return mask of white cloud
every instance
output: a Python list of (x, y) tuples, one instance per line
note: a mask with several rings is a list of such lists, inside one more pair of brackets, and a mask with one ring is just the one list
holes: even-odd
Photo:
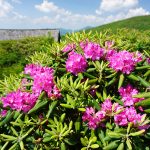
[(4, 17), (10, 12), (12, 12), (10, 11), (14, 8), (9, 4), (11, 3), (6, 2), (6, 0), (0, 0), (0, 17)]
[(133, 9), (131, 9), (129, 10), (126, 16), (126, 18), (127, 18), (131, 17), (136, 16), (149, 15), (150, 13), (150, 12), (147, 11), (141, 7)]
[(27, 16), (22, 15), (17, 12), (14, 11), (12, 12), (13, 16), (12, 18), (18, 20), (18, 19), (21, 20), (27, 18)]
[(100, 4), (99, 9), (96, 10), (97, 15), (98, 14), (102, 14), (101, 13), (106, 11), (107, 12), (113, 12), (123, 9), (127, 9), (132, 8), (136, 6), (137, 6), (138, 2), (138, 0), (102, 0)]
[(66, 9), (60, 8), (53, 3), (54, 2), (50, 2), (47, 0), (43, 0), (43, 3), (36, 5), (35, 6), (36, 9), (42, 12), (48, 13), (51, 12), (49, 13), (54, 13), (66, 15), (70, 14), (71, 12), (64, 10)]
[(21, 0), (12, 0), (12, 2), (20, 4), (22, 3)]
[[(75, 13), (69, 11), (59, 7), (52, 2), (51, 2), (47, 0), (43, 0), (43, 1), (41, 4), (35, 5), (35, 8), (40, 11), (46, 13), (47, 13), (47, 15), (42, 17), (33, 19), (33, 22), (36, 26), (37, 24), (45, 26), (44, 25), (44, 24), (48, 26), (48, 27), (57, 28), (63, 27), (68, 28), (77, 29), (82, 28), (86, 26), (95, 26), (123, 19), (135, 16), (142, 15), (146, 15), (150, 13), (141, 7), (137, 7), (138, 5), (138, 0), (102, 0), (100, 4), (100, 8), (98, 10), (97, 9), (95, 14), (85, 14), (83, 15)], [(112, 15), (108, 15), (107, 10), (108, 12), (111, 10), (116, 10), (118, 11), (110, 14)], [(102, 11), (105, 12), (107, 13), (102, 13)]]

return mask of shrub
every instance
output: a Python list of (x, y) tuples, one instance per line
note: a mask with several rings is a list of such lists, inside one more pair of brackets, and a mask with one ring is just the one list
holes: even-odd
[(97, 149), (102, 149), (106, 150), (115, 149), (149, 149), (150, 128), (149, 117), (150, 94), (149, 90), (150, 86), (149, 80), (150, 68), (148, 57), (149, 53), (145, 50), (138, 52), (132, 49), (125, 50), (125, 45), (119, 42), (119, 36), (117, 41), (111, 39), (104, 34), (97, 34), (93, 35), (84, 33), (81, 34), (77, 33), (75, 34), (66, 36), (66, 40), (60, 43), (55, 43), (45, 52), (38, 52), (29, 58), (30, 63), (24, 68), (24, 72), (17, 77), (6, 78), (0, 83), (1, 101), (1, 110), (0, 135), (1, 149), (59, 149), (63, 150), (68, 149), (80, 149), (84, 150)]

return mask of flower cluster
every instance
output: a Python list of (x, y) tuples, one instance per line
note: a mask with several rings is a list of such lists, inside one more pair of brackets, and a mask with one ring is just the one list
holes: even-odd
[(2, 110), (0, 113), (0, 117), (5, 117), (7, 114), (7, 110)]
[(76, 45), (74, 44), (68, 44), (67, 47), (66, 45), (62, 51), (64, 52), (68, 52), (76, 48)]
[(132, 71), (133, 71), (136, 64), (137, 63), (141, 61), (142, 59), (142, 55), (139, 53), (131, 53), (125, 50), (119, 52), (117, 52), (113, 54), (113, 55), (108, 58), (109, 64), (110, 67), (117, 71), (120, 71), (126, 74), (130, 74), (131, 72)]
[(1, 99), (4, 108), (9, 106), (11, 109), (19, 111), (28, 112), (35, 104), (38, 98), (42, 91), (44, 91), (46, 92), (48, 97), (52, 99), (56, 99), (61, 97), (61, 94), (54, 82), (53, 72), (54, 72), (52, 68), (47, 67), (43, 67), (39, 65), (31, 64), (30, 64), (25, 67), (24, 72), (25, 74), (29, 74), (32, 77), (33, 81), (31, 88), (32, 93), (28, 92), (27, 93), (26, 84), (31, 83), (26, 78), (22, 79), (21, 86), (21, 88), (14, 92), (12, 92), (6, 95), (6, 97), (2, 97)]
[(136, 109), (133, 107), (127, 107), (120, 113), (115, 115), (114, 118), (115, 123), (121, 126), (127, 126), (129, 122), (131, 122), (136, 126), (137, 124), (137, 127), (140, 122), (141, 122), (143, 115), (137, 113)]
[(54, 79), (53, 74), (54, 70), (52, 68), (48, 67), (43, 67), (39, 65), (31, 64), (30, 64), (25, 67), (25, 74), (29, 74), (33, 79), (33, 84), (32, 89), (33, 93), (37, 94), (35, 95), (40, 95), (42, 91), (45, 91), (47, 94), (49, 98), (60, 98), (61, 96), (61, 94), (54, 82)]
[(87, 66), (87, 61), (86, 60), (82, 55), (72, 51), (71, 53), (70, 51), (68, 58), (66, 62), (66, 67), (67, 71), (73, 73), (75, 75), (76, 75), (81, 72), (84, 72), (86, 70)]
[(95, 110), (91, 107), (87, 108), (86, 109), (86, 110), (83, 116), (82, 117), (83, 121), (87, 121), (88, 123), (89, 128), (93, 128), (93, 129), (97, 128), (97, 127), (102, 120), (105, 116), (105, 112), (103, 111), (99, 111), (95, 113)]
[(133, 98), (133, 96), (138, 94), (138, 90), (133, 88), (130, 84), (125, 87), (121, 87), (119, 90), (120, 96), (123, 98), (121, 99), (124, 103), (124, 106), (132, 106), (137, 102), (144, 100), (144, 98)]
[(93, 128), (94, 129), (101, 125), (102, 125), (103, 120), (104, 120), (108, 117), (115, 115), (113, 114), (115, 113), (122, 110), (124, 108), (117, 103), (112, 104), (111, 100), (110, 99), (106, 99), (101, 105), (101, 110), (95, 113), (95, 111), (92, 107), (86, 108), (86, 110), (82, 117), (83, 121), (88, 122), (88, 124), (89, 128)]
[(103, 52), (104, 52), (103, 48), (101, 48), (99, 44), (91, 42), (86, 42), (84, 45), (83, 42), (80, 43), (82, 50), (83, 48), (85, 58), (88, 59), (88, 58), (94, 61), (97, 60), (98, 60), (103, 56)]
[[(84, 43), (84, 41), (80, 42), (80, 46), (82, 49), (84, 53), (85, 58), (80, 54), (75, 53), (74, 50), (76, 47), (76, 45), (74, 44), (68, 44), (63, 50), (63, 52), (67, 52), (71, 50), (72, 50), (66, 63), (66, 65), (67, 71), (68, 71), (76, 75), (80, 72), (84, 72), (87, 66), (86, 63), (86, 59), (91, 59), (92, 61), (99, 60), (102, 58), (106, 59), (109, 63), (109, 66), (115, 70), (116, 72), (121, 71), (122, 73), (129, 74), (133, 71), (135, 67), (138, 62), (142, 61), (142, 54), (138, 52), (129, 52), (125, 50), (117, 52), (116, 50), (112, 49), (111, 49), (114, 44), (114, 42), (108, 41), (105, 42), (105, 47), (107, 48), (103, 48), (98, 44), (93, 42), (89, 42), (87, 39)], [(78, 55), (79, 58), (76, 60), (75, 61), (75, 57), (76, 59)], [(80, 60), (81, 64), (79, 66), (79, 62)]]
[(14, 92), (9, 93), (6, 97), (2, 97), (1, 99), (3, 103), (3, 106), (4, 108), (9, 106), (11, 109), (19, 111), (27, 112), (35, 105), (37, 98), (38, 97), (34, 94), (31, 94), (27, 92), (23, 92), (19, 90)]
[[(125, 99), (127, 97), (131, 99), (127, 104), (126, 102), (124, 106), (122, 106), (117, 103), (112, 103), (110, 99), (106, 99), (101, 105), (101, 110), (100, 110), (97, 112), (95, 112), (95, 111), (92, 107), (86, 108), (86, 110), (83, 115), (82, 118), (84, 122), (88, 122), (88, 127), (94, 129), (101, 125), (105, 121), (110, 117), (112, 118), (113, 116), (114, 120), (114, 123), (120, 126), (127, 126), (129, 122), (133, 123), (135, 127), (136, 126), (140, 126), (140, 123), (144, 115), (139, 114), (136, 110), (132, 105), (133, 105), (130, 101), (138, 101), (142, 99), (131, 98), (133, 97), (131, 96), (138, 92), (137, 91), (136, 89), (132, 89), (132, 88), (129, 84), (126, 89), (122, 88), (120, 88), (119, 92), (121, 93), (121, 97), (122, 95)], [(131, 107), (126, 107), (129, 106)], [(132, 93), (129, 93), (130, 92)], [(128, 102), (128, 99), (127, 100)]]

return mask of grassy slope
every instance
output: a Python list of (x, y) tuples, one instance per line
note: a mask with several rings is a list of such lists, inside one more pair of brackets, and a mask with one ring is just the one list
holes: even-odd
[(98, 31), (98, 32), (103, 30), (110, 29), (114, 31), (116, 31), (119, 27), (119, 29), (122, 28), (135, 29), (143, 31), (148, 30), (150, 30), (150, 15), (146, 15), (148, 16), (142, 16), (134, 17), (127, 19), (119, 21), (118, 21), (111, 23), (100, 26), (86, 30), (86, 31), (90, 31), (90, 30), (94, 31)]

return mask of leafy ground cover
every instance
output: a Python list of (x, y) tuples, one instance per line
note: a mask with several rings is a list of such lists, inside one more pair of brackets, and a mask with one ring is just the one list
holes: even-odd
[(139, 31), (120, 30), (115, 35), (111, 32), (99, 33), (75, 33), (70, 35), (66, 35), (65, 39), (59, 43), (54, 43), (50, 46), (46, 47), (46, 51), (37, 52), (28, 58), (29, 64), (26, 65), (23, 72), (19, 75), (7, 77), (0, 84), (0, 92), (1, 96), (0, 103), (0, 110), (1, 114), (0, 121), (0, 143), (1, 149), (22, 149), (20, 150), (29, 149), (45, 149), (77, 150), (79, 149), (83, 150), (100, 149), (107, 150), (116, 149), (120, 150), (133, 149), (137, 150), (150, 149), (149, 143), (150, 135), (150, 90), (150, 60), (148, 36), (150, 32), (146, 32), (143, 36)]

